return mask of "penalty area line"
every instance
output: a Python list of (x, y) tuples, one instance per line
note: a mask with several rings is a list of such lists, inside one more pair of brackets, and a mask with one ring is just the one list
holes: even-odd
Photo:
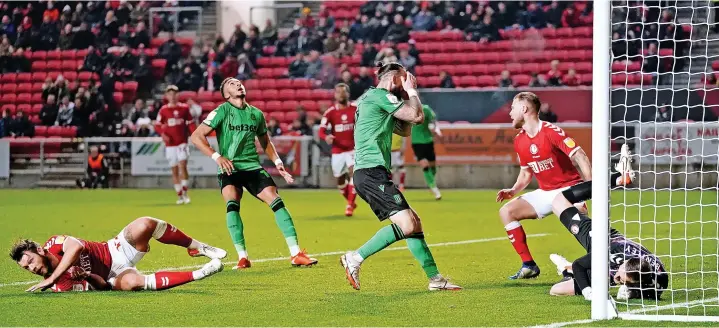
[[(460, 245), (491, 242), (505, 240), (507, 240), (506, 236), (501, 237), (487, 238), (448, 242), (429, 244), (428, 247), (442, 247)], [(199, 265), (194, 265), (162, 268), (151, 271), (147, 270), (141, 271), (144, 273), (148, 273), (160, 271), (174, 271), (201, 268), (204, 264)], [(251, 260), (254, 263), (289, 260), (289, 256), (285, 256), (281, 257), (257, 259)], [(33, 281), (0, 283), (0, 288), (12, 286), (33, 284), (39, 282), (39, 280)], [(310, 254), (310, 256), (319, 257), (331, 256), (345, 254), (347, 250), (343, 251), (338, 251)], [(408, 250), (407, 246), (402, 246), (400, 247), (392, 247), (384, 249), (383, 251), (391, 251)], [(552, 235), (547, 233), (540, 233), (538, 234), (530, 234), (526, 236), (530, 238), (541, 237)], [(233, 265), (237, 262), (223, 262), (224, 265)]]

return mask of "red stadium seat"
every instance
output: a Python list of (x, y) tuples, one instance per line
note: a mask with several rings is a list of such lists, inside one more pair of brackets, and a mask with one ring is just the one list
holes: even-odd
[(440, 71), (444, 71), (453, 76), (456, 75), (456, 66), (452, 65), (441, 65), (438, 67)]
[(333, 104), (333, 102), (328, 100), (322, 100), (317, 102), (319, 108), (324, 108), (326, 109), (332, 106)]
[(36, 115), (40, 113), (42, 109), (43, 105), (44, 104), (33, 104), (31, 108), (31, 113), (34, 115)]
[(47, 52), (45, 51), (31, 51), (33, 52), (29, 52), (25, 53), (30, 56), (28, 57), (33, 61), (41, 60), (42, 61), (46, 60), (47, 54)]
[(312, 99), (311, 90), (307, 89), (298, 89), (300, 90), (296, 90), (295, 97), (296, 99), (301, 101), (304, 100), (310, 100)]
[(47, 68), (47, 63), (43, 61), (33, 61), (31, 65), (31, 70), (34, 71), (45, 71)]
[(269, 78), (271, 79), (265, 79), (259, 80), (259, 89), (263, 90), (272, 89), (277, 89), (275, 79)]
[(78, 66), (76, 61), (72, 60), (66, 60), (61, 62), (60, 63), (60, 68), (55, 69), (55, 70), (72, 71), (76, 71), (78, 70)]
[(268, 115), (269, 119), (273, 119), (278, 121), (279, 122), (283, 122), (285, 119), (285, 114), (284, 112), (276, 111), (274, 112), (268, 112)]
[(6, 94), (7, 93), (15, 93), (16, 91), (17, 85), (13, 83), (5, 83), (0, 85), (0, 93)]
[(527, 63), (521, 65), (521, 72), (524, 74), (529, 74), (538, 73), (540, 72), (539, 68), (539, 64), (535, 63)]
[(31, 104), (42, 104), (44, 101), (41, 93), (33, 93), (31, 97)]
[(90, 72), (83, 71), (78, 74), (78, 79), (81, 81), (89, 81), (92, 77), (92, 73)]
[(16, 101), (17, 104), (28, 104), (32, 103), (32, 95), (29, 93), (22, 93), (18, 94)]
[(478, 82), (476, 77), (474, 76), (463, 76), (459, 78), (459, 82), (458, 86), (463, 87), (473, 87), (478, 86)]
[(221, 94), (220, 91), (216, 91), (212, 92), (212, 101), (219, 102), (224, 102), (225, 100)]
[(590, 62), (580, 62), (576, 64), (575, 68), (577, 72), (582, 74), (587, 73), (591, 73), (592, 71), (592, 63)]
[(531, 79), (531, 76), (523, 74), (521, 74), (513, 76), (513, 81), (520, 86), (527, 86), (529, 83)]
[(299, 113), (295, 112), (287, 112), (286, 114), (285, 112), (285, 116), (284, 120), (288, 122), (292, 122), (300, 117)]
[(513, 75), (518, 74), (522, 72), (522, 65), (518, 63), (510, 63), (506, 65), (506, 70), (507, 70)]
[(312, 90), (311, 95), (312, 93), (312, 99), (320, 101), (321, 100), (329, 100), (333, 99), (333, 92), (334, 91), (330, 90), (316, 89), (318, 90)]
[(267, 112), (274, 112), (281, 111), (282, 105), (281, 107), (281, 102), (276, 100), (266, 102), (264, 110)]
[(0, 102), (2, 102), (4, 104), (15, 104), (17, 96), (15, 96), (17, 95), (13, 93), (11, 94), (3, 94), (0, 98)]
[(123, 93), (119, 92), (114, 92), (113, 94), (113, 98), (115, 102), (115, 103), (120, 105), (124, 104), (124, 98)]
[(562, 39), (570, 38), (574, 36), (573, 30), (575, 29), (571, 28), (560, 28), (556, 29), (556, 37)]
[(496, 81), (493, 77), (488, 75), (485, 75), (483, 76), (478, 77), (477, 82), (478, 82), (478, 86), (483, 87), (494, 87), (498, 86)]
[(17, 75), (16, 73), (7, 73), (3, 74), (0, 74), (0, 83), (15, 83)]
[(292, 87), (296, 89), (311, 89), (312, 87), (311, 81), (309, 79), (305, 79), (299, 78), (301, 79), (292, 79)]
[(31, 83), (21, 83), (16, 85), (16, 93), (20, 94), (21, 93), (31, 93), (33, 88)]
[(292, 84), (292, 80), (288, 79), (279, 79), (275, 81), (276, 88), (279, 89), (288, 89), (293, 88)]
[(577, 37), (587, 38), (591, 38), (592, 36), (592, 27), (586, 26), (582, 26), (584, 27), (577, 27), (573, 29), (573, 35)]
[(200, 102), (204, 102), (213, 101), (213, 93), (210, 91), (199, 91), (197, 95), (197, 101)]
[(16, 105), (14, 104), (3, 104), (1, 108), (0, 106), (0, 111), (4, 113), (7, 109), (8, 110), (10, 111), (10, 115), (14, 115), (16, 111)]
[(191, 99), (196, 100), (197, 98), (197, 93), (193, 91), (182, 91), (178, 93), (178, 100), (181, 102), (187, 102), (187, 100)]
[(298, 101), (293, 100), (289, 100), (287, 101), (283, 101), (281, 105), (281, 109), (284, 113), (285, 112), (295, 111), (296, 109), (300, 104)]
[(501, 64), (490, 64), (492, 65), (487, 65), (487, 74), (492, 75), (498, 75), (504, 70), (506, 66)]
[(300, 102), (300, 105), (307, 111), (315, 111), (319, 110), (319, 107), (317, 102), (310, 100), (304, 100)]
[(17, 105), (17, 111), (24, 111), (22, 112), (28, 115), (36, 115), (40, 113), (38, 111), (37, 113), (33, 112), (33, 109), (32, 105), (28, 104), (19, 104), (21, 105)]
[(279, 78), (288, 76), (288, 69), (285, 67), (281, 68), (273, 68), (272, 71), (272, 77)]
[(454, 62), (453, 57), (451, 54), (445, 53), (438, 53), (435, 58), (435, 62), (441, 65), (442, 64), (450, 64)]
[(78, 80), (78, 73), (74, 71), (66, 71), (61, 73), (68, 81), (74, 81)]
[(203, 113), (205, 112), (209, 112), (215, 109), (215, 103), (207, 101), (203, 102), (200, 103), (200, 104)]
[(275, 100), (279, 100), (280, 98), (278, 91), (274, 89), (264, 90), (264, 89), (259, 93), (261, 94), (260, 99), (267, 101)]
[(35, 126), (34, 129), (35, 133), (34, 134), (35, 137), (46, 137), (47, 135), (47, 129), (49, 129), (45, 126)]
[[(31, 81), (26, 81), (28, 82), (32, 82), (32, 81), (36, 82), (40, 82), (45, 80), (47, 78), (48, 74), (49, 73), (43, 72), (33, 72), (31, 76)], [(53, 82), (55, 79), (56, 78), (53, 78)], [(59, 76), (59, 72), (57, 72), (58, 74)]]
[(167, 65), (167, 61), (164, 59), (152, 59), (151, 62), (152, 73), (154, 77), (158, 79), (162, 79), (164, 77), (165, 69)]
[(248, 92), (251, 90), (258, 90), (259, 88), (259, 80), (253, 79), (249, 80), (243, 81), (243, 84)]
[(271, 65), (270, 57), (261, 57), (257, 59), (257, 66), (260, 67), (270, 67)]
[(256, 72), (256, 77), (262, 79), (270, 79), (274, 77), (273, 74), (273, 72), (271, 68), (258, 68)]
[(279, 96), (283, 101), (293, 100), (297, 97), (295, 97), (295, 93), (296, 93), (294, 89), (280, 89), (282, 90), (278, 90)]
[(62, 127), (58, 126), (51, 126), (49, 128), (48, 126), (46, 133), (48, 138), (49, 137), (60, 137), (62, 134)]
[(18, 73), (17, 76), (16, 80), (18, 83), (27, 82), (32, 82), (32, 74), (30, 73)]

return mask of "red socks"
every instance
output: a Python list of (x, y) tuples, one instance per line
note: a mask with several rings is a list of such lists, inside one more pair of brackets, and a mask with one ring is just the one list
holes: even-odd
[(403, 169), (401, 172), (400, 170), (399, 182), (400, 186), (404, 186), (405, 182), (406, 172), (405, 173)]
[[(188, 236), (180, 230), (168, 223), (160, 222), (156, 228), (155, 232), (160, 232), (163, 234), (161, 236), (157, 237), (153, 234), (158, 241), (165, 244), (170, 244), (180, 246), (187, 248), (192, 244), (193, 239)], [(164, 232), (161, 232), (161, 225), (165, 225)]]
[(347, 196), (348, 204), (351, 205), (355, 204), (355, 200), (357, 195), (355, 189), (354, 185), (351, 182), (347, 187), (348, 192)]
[(146, 284), (145, 289), (154, 290), (163, 290), (171, 288), (185, 284), (194, 280), (192, 272), (157, 272), (157, 273), (150, 275), (146, 277)]
[(517, 253), (521, 258), (523, 262), (529, 262), (534, 260), (529, 250), (526, 240), (526, 236), (525, 232), (523, 228), (519, 222), (513, 222), (505, 226), (506, 231), (508, 235), (510, 241), (515, 249)]

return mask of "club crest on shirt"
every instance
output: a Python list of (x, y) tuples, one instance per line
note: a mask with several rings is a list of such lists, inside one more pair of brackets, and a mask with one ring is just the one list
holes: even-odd
[(397, 97), (391, 94), (387, 94), (386, 96), (389, 102), (393, 104), (395, 104), (399, 103), (399, 101)]
[(344, 121), (348, 120), (347, 119), (347, 115), (346, 114), (342, 114), (341, 116), (341, 120)]
[(251, 114), (250, 118), (252, 119), (250, 120), (256, 120), (256, 118), (255, 114)]
[(566, 146), (570, 148), (574, 148), (576, 145), (575, 141), (570, 137), (568, 137), (563, 140), (563, 141)]
[(174, 117), (178, 117), (179, 115), (179, 113), (176, 109), (175, 111), (174, 109), (173, 114)]
[(538, 148), (535, 144), (531, 144), (530, 147), (530, 152), (532, 155), (536, 155), (538, 152)]
[(570, 228), (571, 233), (575, 235), (579, 232), (579, 228), (578, 225), (574, 224), (576, 225), (572, 225)]

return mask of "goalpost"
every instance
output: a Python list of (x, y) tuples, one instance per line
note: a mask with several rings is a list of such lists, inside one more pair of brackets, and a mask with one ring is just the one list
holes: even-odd
[[(719, 122), (719, 87), (707, 87), (699, 80), (708, 72), (713, 75), (712, 62), (719, 60), (719, 34), (712, 32), (713, 15), (712, 0), (674, 1), (632, 1), (614, 2), (602, 0), (594, 2), (593, 39), (593, 81), (592, 144), (593, 154), (592, 219), (592, 284), (591, 319), (596, 320), (615, 318), (658, 321), (719, 321)], [(617, 300), (617, 286), (610, 286), (608, 276), (610, 256), (608, 234), (610, 226), (619, 230), (629, 239), (642, 244), (662, 261), (669, 276), (669, 284), (659, 300), (645, 298), (626, 300)], [(634, 154), (632, 165), (637, 174), (634, 185), (609, 191), (609, 173), (618, 158), (619, 145), (627, 143)], [(660, 42), (661, 33), (652, 34), (655, 23), (659, 30), (672, 24), (661, 20), (664, 9), (671, 13), (677, 29), (688, 25), (686, 33), (687, 42)], [(659, 43), (658, 52), (659, 73), (647, 78), (643, 65), (650, 63), (641, 51), (654, 42)], [(635, 35), (627, 33), (632, 25), (621, 19), (624, 12), (647, 14), (650, 10), (660, 15), (652, 20), (639, 20), (642, 32)], [(640, 44), (638, 54), (627, 53), (629, 62), (624, 61), (612, 52), (612, 42)], [(622, 72), (611, 71), (614, 60), (621, 62)], [(619, 39), (612, 40), (613, 30), (620, 30)], [(621, 82), (622, 86), (612, 86), (613, 78)]]

